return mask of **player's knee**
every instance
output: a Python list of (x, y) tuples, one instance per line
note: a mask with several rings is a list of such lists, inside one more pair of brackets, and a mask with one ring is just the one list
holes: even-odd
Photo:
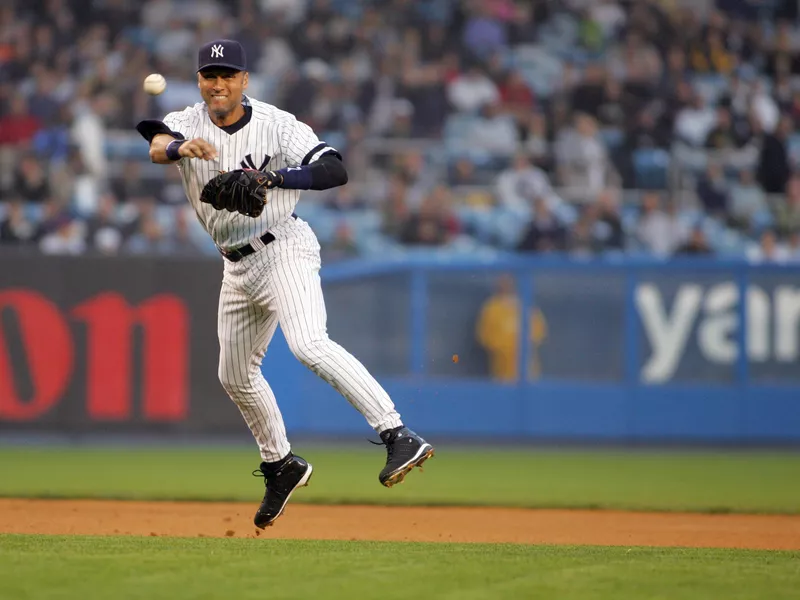
[(240, 386), (235, 380), (226, 373), (220, 371), (218, 375), (220, 383), (226, 392), (230, 395), (232, 395), (237, 392)]
[(302, 363), (308, 367), (313, 368), (317, 366), (326, 354), (326, 346), (328, 342), (328, 338), (318, 338), (316, 339), (293, 339), (289, 341), (289, 347), (294, 356)]
[(233, 397), (241, 395), (246, 395), (253, 387), (251, 379), (247, 374), (231, 368), (227, 368), (221, 363), (218, 373), (218, 377), (221, 384), (224, 389), (229, 395)]

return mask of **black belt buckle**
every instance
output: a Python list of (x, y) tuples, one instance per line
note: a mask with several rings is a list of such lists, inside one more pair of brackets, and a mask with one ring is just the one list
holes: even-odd
[(243, 256), (240, 250), (236, 250), (226, 251), (220, 248), (218, 248), (220, 252), (224, 257), (232, 262), (237, 262), (243, 258)]

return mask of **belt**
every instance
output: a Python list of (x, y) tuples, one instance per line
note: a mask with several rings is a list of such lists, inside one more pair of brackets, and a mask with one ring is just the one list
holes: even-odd
[[(227, 259), (232, 262), (237, 262), (269, 244), (275, 240), (275, 236), (268, 231), (257, 240), (259, 241), (252, 244), (247, 244), (239, 248), (232, 250), (224, 250), (218, 247), (219, 252)], [(292, 219), (297, 219), (297, 215), (293, 213), (291, 215)]]

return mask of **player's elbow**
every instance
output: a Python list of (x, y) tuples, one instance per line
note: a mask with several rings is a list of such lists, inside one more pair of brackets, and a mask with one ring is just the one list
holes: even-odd
[(310, 189), (315, 190), (325, 190), (345, 185), (348, 181), (348, 174), (341, 160), (335, 157), (329, 156), (324, 156), (318, 161), (312, 163), (311, 170), (312, 181)]
[(340, 170), (337, 171), (334, 177), (334, 186), (336, 187), (345, 185), (348, 181), (348, 175), (347, 171), (343, 165), (342, 165)]
[(348, 173), (342, 161), (337, 159), (326, 160), (326, 168), (330, 185), (330, 187), (337, 187), (345, 185), (348, 181)]

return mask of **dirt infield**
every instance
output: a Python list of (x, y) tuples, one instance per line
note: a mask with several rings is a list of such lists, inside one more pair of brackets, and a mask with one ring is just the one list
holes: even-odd
[(206, 537), (251, 537), (270, 538), (515, 543), (540, 544), (575, 544), (746, 548), (759, 549), (800, 549), (800, 516), (764, 515), (708, 515), (673, 513), (636, 513), (609, 511), (537, 510), (492, 508), (456, 508), (290, 505), (275, 526), (264, 531), (256, 530), (251, 521), (256, 505), (237, 503), (189, 503), (0, 499), (0, 531), (5, 533)]

